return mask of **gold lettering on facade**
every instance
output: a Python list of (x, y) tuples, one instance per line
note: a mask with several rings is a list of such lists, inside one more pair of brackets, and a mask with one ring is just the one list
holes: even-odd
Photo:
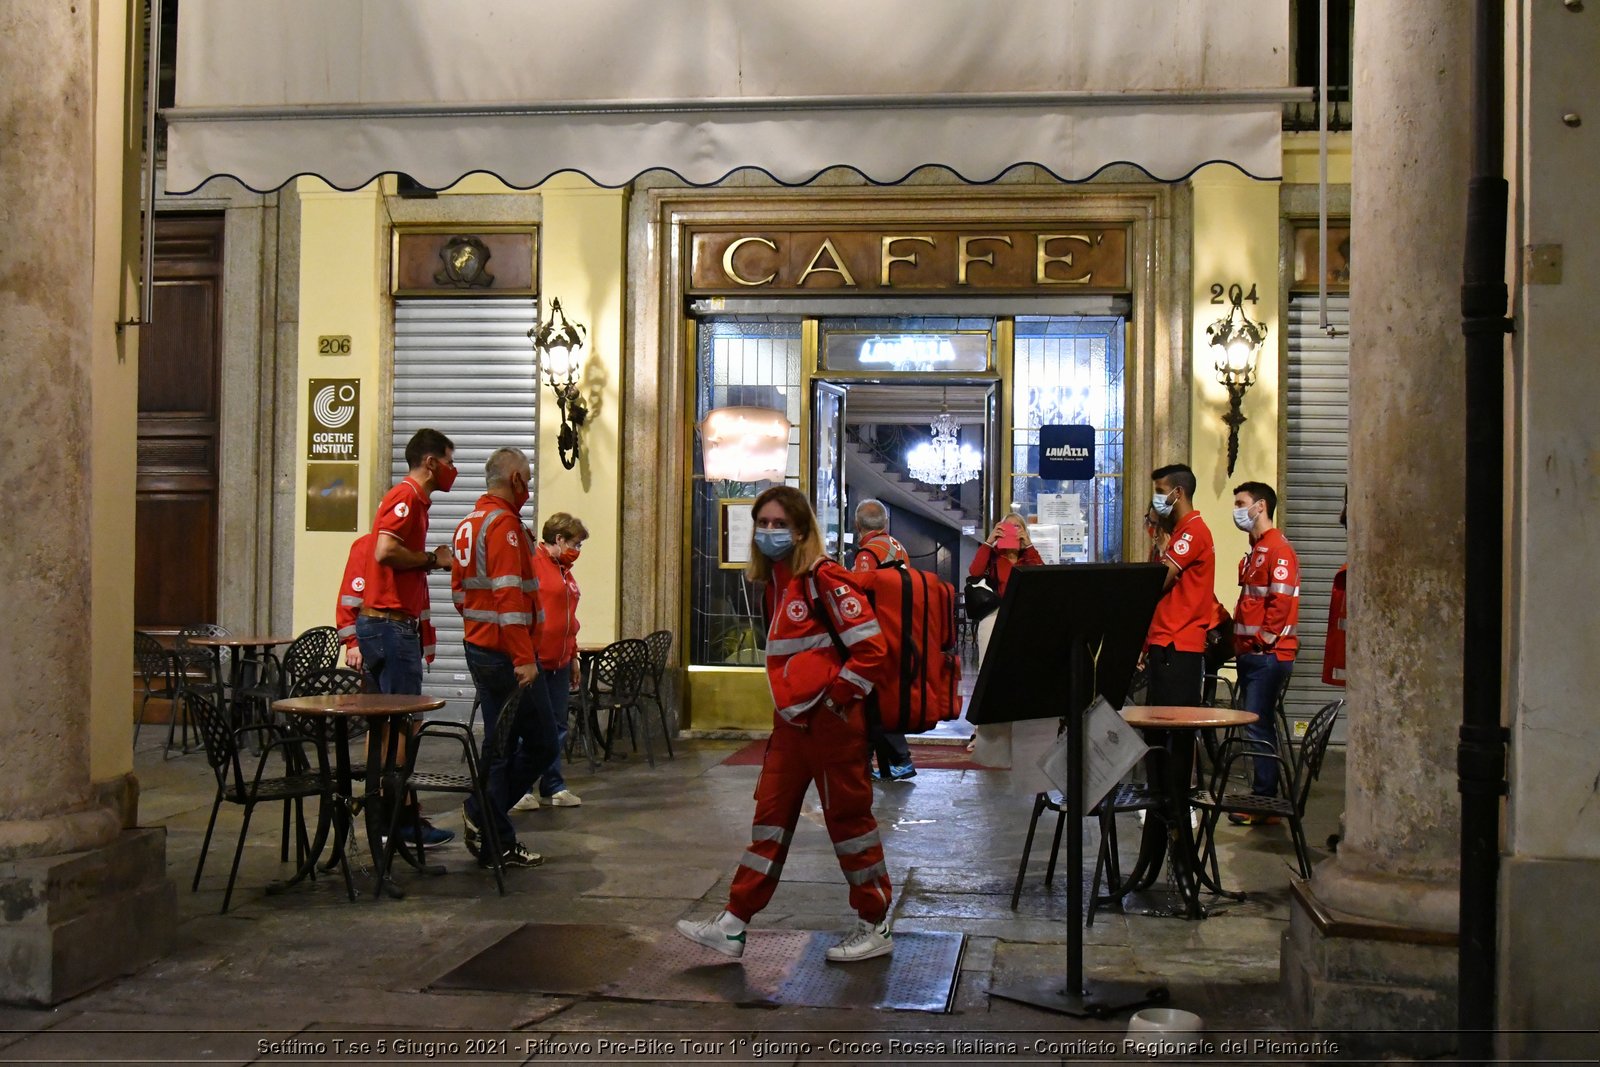
[(771, 284), (777, 277), (776, 270), (763, 278), (753, 280), (742, 276), (734, 267), (734, 257), (740, 247), (748, 243), (756, 243), (764, 245), (773, 251), (777, 251), (777, 244), (766, 237), (749, 236), (739, 238), (729, 244), (722, 257), (722, 265), (725, 276), (734, 283), (745, 286), (759, 286)]
[(971, 244), (978, 241), (999, 241), (1009, 247), (1013, 244), (1011, 237), (1003, 235), (963, 235), (958, 238), (958, 254), (957, 285), (968, 285), (968, 266), (976, 262), (994, 266), (994, 253), (990, 252), (984, 255), (973, 255), (970, 251)]
[(906, 263), (915, 268), (918, 263), (917, 253), (913, 252), (903, 255), (892, 254), (892, 243), (899, 241), (914, 241), (923, 243), (931, 247), (935, 246), (935, 241), (932, 237), (915, 235), (889, 235), (881, 238), (881, 253), (880, 286), (887, 288), (892, 287), (890, 272), (893, 263)]
[[(831, 272), (840, 275), (846, 287), (855, 287), (856, 283), (831, 238), (825, 238), (812, 257), (794, 285), (798, 288), (803, 287), (810, 274)], [(825, 252), (830, 256), (833, 266), (820, 266), (819, 261)]]
[(1049, 263), (1061, 263), (1068, 267), (1073, 266), (1073, 253), (1069, 250), (1063, 255), (1051, 255), (1048, 251), (1050, 242), (1059, 240), (1080, 242), (1089, 247), (1093, 248), (1093, 242), (1089, 235), (1080, 233), (1072, 234), (1041, 234), (1036, 237), (1037, 254), (1035, 279), (1037, 284), (1043, 285), (1054, 284), (1087, 284), (1091, 281), (1092, 270), (1078, 277), (1064, 278), (1050, 277), (1047, 270)]

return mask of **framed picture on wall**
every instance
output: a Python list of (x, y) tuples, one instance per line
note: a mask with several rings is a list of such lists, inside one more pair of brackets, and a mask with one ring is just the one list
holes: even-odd
[(753, 532), (753, 510), (754, 498), (730, 498), (719, 500), (719, 557), (718, 566), (722, 569), (736, 569), (744, 567), (749, 561)]

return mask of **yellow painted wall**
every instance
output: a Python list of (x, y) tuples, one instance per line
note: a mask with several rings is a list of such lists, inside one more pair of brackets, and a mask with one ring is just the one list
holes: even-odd
[[(1314, 133), (1294, 133), (1286, 132), (1282, 135), (1283, 181), (1288, 184), (1318, 184), (1320, 175), (1318, 134)], [(1329, 133), (1329, 152), (1328, 175), (1330, 184), (1350, 185), (1352, 172), (1352, 133)]]
[[(307, 465), (302, 457), (297, 463), (295, 505), (294, 630), (333, 624), (336, 598), (350, 544), (356, 536), (370, 528), (378, 480), (388, 487), (389, 444), (381, 435), (388, 383), (384, 370), (387, 361), (382, 352), (384, 316), (388, 314), (386, 224), (377, 184), (351, 193), (336, 192), (317, 179), (300, 179), (301, 215), (299, 339), (298, 343), (296, 455), (306, 455), (309, 381), (314, 378), (357, 378), (361, 379), (360, 466), (357, 532), (309, 532), (305, 529)], [(353, 352), (347, 356), (322, 356), (315, 349), (318, 335), (350, 335)]]
[(582, 590), (579, 615), (583, 643), (606, 643), (619, 638), (621, 518), (620, 509), (620, 449), (623, 375), (626, 217), (626, 191), (600, 188), (577, 176), (561, 176), (541, 186), (543, 225), (541, 233), (541, 292), (543, 304), (558, 298), (568, 319), (589, 327), (583, 383), (590, 414), (583, 430), (579, 463), (569, 472), (559, 462), (556, 443), (561, 417), (551, 389), (541, 387), (537, 502), (540, 522), (554, 511), (567, 511), (583, 520), (591, 534), (574, 572)]
[(137, 439), (138, 329), (117, 330), (115, 323), (138, 315), (137, 271), (140, 258), (140, 165), (142, 129), (142, 93), (137, 74), (142, 64), (129, 62), (129, 52), (138, 50), (140, 12), (126, 0), (102, 0), (96, 8), (95, 135), (91, 349), (91, 491), (90, 777), (94, 782), (105, 782), (132, 771), (131, 697), (133, 686), (134, 569), (132, 565)]
[[(1232, 486), (1249, 479), (1279, 486), (1279, 336), (1284, 324), (1279, 307), (1279, 185), (1248, 178), (1231, 166), (1212, 165), (1193, 176), (1193, 243), (1191, 460), (1198, 484), (1194, 499), (1217, 543), (1216, 589), (1219, 600), (1231, 610), (1238, 596), (1236, 563), (1246, 550), (1248, 538), (1231, 524)], [(1260, 355), (1255, 383), (1244, 398), (1242, 409), (1248, 420), (1241, 428), (1238, 460), (1233, 476), (1227, 474), (1227, 428), (1221, 420), (1228, 407), (1227, 390), (1218, 383), (1206, 327), (1228, 311), (1228, 304), (1212, 305), (1211, 285), (1240, 283), (1247, 293), (1254, 285), (1259, 302), (1243, 304), (1250, 318), (1267, 323), (1268, 334)]]

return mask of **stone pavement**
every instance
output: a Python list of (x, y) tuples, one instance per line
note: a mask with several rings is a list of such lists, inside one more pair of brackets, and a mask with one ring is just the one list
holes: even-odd
[[(202, 754), (162, 760), (157, 728), (137, 754), (142, 824), (167, 828), (170, 874), (178, 885), (182, 921), (175, 950), (157, 965), (46, 1011), (0, 1008), (0, 1062), (468, 1062), (1077, 1063), (1119, 1059), (1127, 1015), (1104, 1021), (1072, 1019), (989, 996), (997, 979), (1064, 974), (1065, 872), (1050, 890), (1042, 882), (1053, 816), (1045, 814), (1019, 909), (1009, 902), (1030, 805), (1012, 793), (1011, 772), (926, 770), (911, 782), (877, 785), (877, 810), (896, 896), (893, 914), (897, 930), (965, 931), (968, 940), (951, 1015), (514, 994), (425, 992), (428, 984), (525, 922), (620, 924), (656, 927), (718, 911), (746, 841), (757, 768), (719, 766), (740, 740), (685, 740), (652, 771), (640, 757), (611, 762), (592, 775), (581, 761), (568, 775), (584, 806), (515, 814), (522, 840), (548, 857), (543, 868), (508, 872), (504, 899), (457, 842), (430, 854), (450, 868), (443, 877), (401, 873), (406, 899), (347, 901), (337, 874), (273, 897), (263, 887), (279, 875), (277, 809), (258, 808), (229, 915), (218, 914), (240, 810), (225, 805), (199, 893), (188, 891), (214, 785)], [(1313, 1040), (1279, 1030), (1278, 960), (1293, 860), (1286, 828), (1223, 828), (1223, 880), (1250, 893), (1245, 903), (1217, 900), (1205, 922), (1169, 917), (1174, 899), (1164, 890), (1133, 898), (1126, 914), (1103, 911), (1086, 933), (1088, 976), (1168, 984), (1173, 1005), (1202, 1015), (1214, 1046), (1233, 1033), (1246, 1043), (1244, 1056), (1215, 1051), (1192, 1062), (1309, 1062), (1329, 1057), (1250, 1042)], [(845, 890), (812, 792), (777, 893), (758, 925), (828, 931), (849, 920)], [(1307, 838), (1319, 846), (1335, 828), (1342, 803), (1343, 755), (1335, 749), (1312, 799)], [(459, 832), (459, 809), (434, 796), (424, 806)], [(1131, 817), (1124, 817), (1124, 855), (1137, 836)], [(527, 967), (561, 969), (563, 960), (534, 958)]]

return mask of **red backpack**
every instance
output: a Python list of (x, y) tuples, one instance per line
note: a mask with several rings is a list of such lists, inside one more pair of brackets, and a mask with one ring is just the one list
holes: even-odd
[(874, 570), (852, 572), (851, 579), (864, 590), (872, 604), (889, 651), (889, 665), (868, 700), (869, 713), (874, 711), (886, 732), (911, 734), (932, 730), (939, 722), (957, 718), (961, 712), (959, 689), (961, 666), (957, 642), (954, 587), (935, 575), (897, 562)]

